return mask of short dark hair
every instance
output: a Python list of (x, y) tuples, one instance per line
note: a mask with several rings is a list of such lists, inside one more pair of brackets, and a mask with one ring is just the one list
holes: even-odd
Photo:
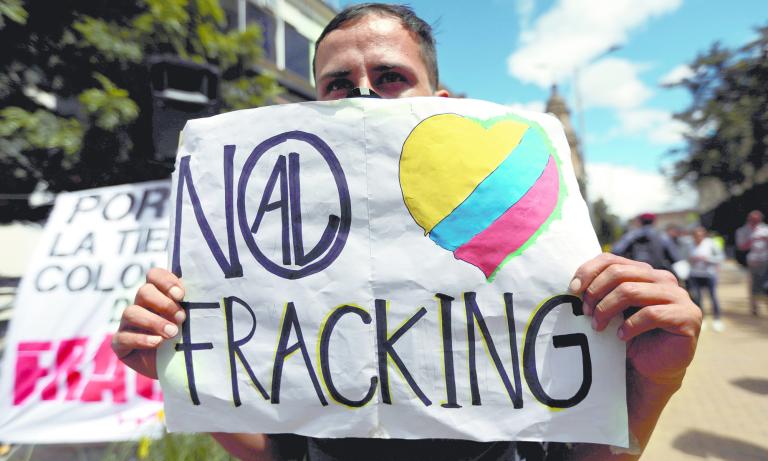
[[(334, 17), (326, 26), (315, 43), (315, 57), (320, 42), (331, 32), (341, 27), (347, 22), (358, 19), (370, 14), (376, 14), (390, 16), (399, 20), (404, 27), (418, 37), (421, 57), (427, 69), (429, 79), (433, 89), (437, 90), (439, 80), (435, 42), (431, 26), (416, 15), (410, 7), (403, 5), (394, 5), (379, 3), (363, 3), (346, 7)], [(314, 58), (313, 63), (313, 73), (317, 72)]]

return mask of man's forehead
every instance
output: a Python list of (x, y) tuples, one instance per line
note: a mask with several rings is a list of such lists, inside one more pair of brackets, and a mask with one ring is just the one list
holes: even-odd
[(408, 34), (400, 19), (391, 15), (375, 12), (371, 12), (345, 22), (332, 32), (327, 35), (342, 31), (348, 31), (354, 29), (367, 29), (366, 32), (384, 34), (403, 31), (401, 32)]
[(374, 44), (382, 49), (386, 47), (401, 48), (413, 48), (418, 50), (419, 43), (414, 34), (404, 27), (399, 19), (388, 15), (371, 13), (362, 17), (351, 20), (329, 33), (318, 45), (318, 55), (322, 54), (323, 48), (332, 48), (335, 54), (352, 48), (365, 49), (372, 49)]
[[(362, 58), (358, 53), (363, 52), (367, 63), (379, 67), (388, 66), (395, 67), (404, 65), (409, 61), (422, 62), (418, 40), (410, 31), (403, 26), (399, 19), (388, 15), (370, 13), (358, 19), (352, 20), (328, 34), (319, 44), (316, 59), (318, 76), (330, 72), (347, 71), (344, 67), (357, 58)], [(325, 68), (328, 63), (332, 63), (332, 68)]]

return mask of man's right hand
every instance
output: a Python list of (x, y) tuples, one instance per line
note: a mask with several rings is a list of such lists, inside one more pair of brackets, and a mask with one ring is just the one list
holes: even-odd
[(128, 306), (123, 312), (119, 328), (112, 340), (113, 351), (125, 364), (145, 376), (157, 379), (156, 350), (163, 341), (178, 335), (179, 327), (185, 318), (185, 314), (179, 303), (184, 297), (184, 291), (181, 280), (172, 273), (164, 269), (152, 268), (147, 275), (147, 282), (138, 289), (133, 305)]

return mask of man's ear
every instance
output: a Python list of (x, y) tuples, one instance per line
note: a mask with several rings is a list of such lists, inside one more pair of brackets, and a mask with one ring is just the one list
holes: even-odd
[(433, 93), (434, 96), (441, 97), (451, 97), (450, 93), (448, 90), (444, 89), (439, 89)]

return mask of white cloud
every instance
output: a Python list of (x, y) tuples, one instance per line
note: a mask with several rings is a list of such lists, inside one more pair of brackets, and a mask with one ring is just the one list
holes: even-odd
[(668, 112), (656, 109), (633, 109), (620, 112), (618, 114), (624, 134), (638, 134), (649, 130), (667, 121), (671, 118)]
[(658, 212), (682, 210), (694, 207), (697, 202), (697, 193), (689, 186), (676, 187), (669, 179), (659, 173), (645, 171), (630, 167), (603, 163), (586, 164), (588, 183), (588, 195), (591, 201), (602, 198), (607, 204), (611, 212), (623, 219), (629, 219), (643, 212)]
[(692, 70), (687, 64), (682, 64), (677, 66), (672, 69), (666, 74), (660, 78), (659, 83), (661, 85), (672, 85), (680, 82), (685, 79), (691, 78), (694, 74)]
[(618, 115), (621, 126), (619, 130), (621, 134), (630, 135), (641, 135), (647, 138), (652, 144), (666, 145), (678, 143), (683, 141), (683, 135), (687, 130), (687, 125), (673, 118), (671, 113), (664, 110), (644, 108), (638, 108), (620, 111)]
[(648, 134), (648, 138), (652, 143), (664, 145), (681, 143), (684, 139), (683, 135), (688, 132), (688, 126), (678, 120), (672, 119), (669, 122), (658, 125), (651, 130)]
[(578, 86), (583, 98), (584, 107), (600, 107), (620, 109), (634, 108), (639, 106), (652, 96), (652, 91), (639, 79), (638, 74), (643, 66), (624, 59), (612, 58), (605, 58), (585, 67), (579, 76)]
[(515, 7), (517, 15), (519, 19), (519, 25), (521, 30), (525, 30), (529, 28), (530, 23), (532, 16), (534, 8), (534, 0), (517, 0), (515, 3)]
[(598, 107), (616, 110), (619, 126), (608, 135), (631, 135), (644, 137), (652, 144), (667, 145), (681, 142), (686, 131), (686, 124), (674, 119), (669, 111), (645, 107), (642, 105), (653, 95), (652, 90), (637, 77), (643, 66), (624, 59), (605, 58), (586, 67), (582, 73), (578, 83), (585, 108)]
[(527, 102), (515, 102), (507, 104), (507, 106), (514, 110), (522, 111), (539, 112), (544, 112), (545, 108), (545, 103), (542, 101), (529, 101)]
[[(630, 31), (641, 26), (650, 19), (673, 11), (681, 5), (682, 0), (558, 0), (554, 7), (537, 18), (530, 27), (523, 30), (520, 35), (519, 48), (508, 57), (508, 70), (511, 75), (523, 81), (545, 87), (566, 77), (576, 68), (584, 65), (615, 46), (625, 42)], [(523, 8), (527, 2), (521, 1)]]

